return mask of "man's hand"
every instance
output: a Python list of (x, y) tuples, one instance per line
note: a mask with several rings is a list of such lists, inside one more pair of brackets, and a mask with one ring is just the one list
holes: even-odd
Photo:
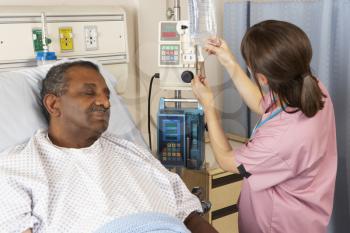
[(218, 233), (218, 231), (211, 225), (198, 214), (200, 213), (194, 212), (193, 212), (185, 219), (184, 223), (189, 230), (193, 233)]
[(27, 229), (27, 230), (22, 233), (32, 233), (32, 230), (31, 229)]

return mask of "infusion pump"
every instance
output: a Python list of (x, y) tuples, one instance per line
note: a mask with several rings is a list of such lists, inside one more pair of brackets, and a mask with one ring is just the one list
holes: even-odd
[(196, 73), (196, 67), (198, 70), (198, 64), (204, 60), (200, 49), (196, 48), (191, 42), (189, 27), (189, 21), (161, 21), (159, 24), (159, 38), (158, 61), (160, 77), (160, 88), (170, 90), (191, 90), (191, 86), (190, 83)]

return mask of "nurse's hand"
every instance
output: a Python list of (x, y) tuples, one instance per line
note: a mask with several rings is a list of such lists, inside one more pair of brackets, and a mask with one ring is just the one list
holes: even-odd
[(205, 110), (213, 109), (215, 105), (214, 96), (212, 91), (206, 78), (202, 76), (195, 76), (191, 83), (192, 85), (192, 89), (195, 96), (201, 104)]
[(207, 40), (204, 49), (208, 54), (212, 54), (216, 55), (220, 63), (227, 69), (232, 66), (236, 65), (236, 59), (232, 53), (226, 42), (223, 39), (219, 38), (212, 38)]

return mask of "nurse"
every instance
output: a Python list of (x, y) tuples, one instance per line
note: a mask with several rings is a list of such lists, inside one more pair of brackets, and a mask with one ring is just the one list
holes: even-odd
[(239, 203), (239, 227), (240, 233), (322, 233), (326, 231), (332, 210), (337, 163), (336, 135), (334, 114), (332, 102), (328, 92), (323, 84), (312, 74), (310, 66), (312, 55), (312, 50), (310, 42), (306, 34), (298, 27), (290, 23), (280, 21), (270, 20), (256, 24), (247, 31), (241, 43), (241, 52), (255, 82), (251, 81), (240, 66), (224, 41), (208, 40), (205, 48), (208, 53), (214, 54), (227, 71), (241, 96), (250, 109), (260, 115), (261, 119), (256, 126), (248, 142), (240, 148), (233, 150), (225, 136), (214, 102), (214, 95), (206, 79), (199, 76), (192, 81), (193, 92), (204, 107), (211, 144), (217, 161), (221, 168), (227, 171), (238, 172), (244, 177)]

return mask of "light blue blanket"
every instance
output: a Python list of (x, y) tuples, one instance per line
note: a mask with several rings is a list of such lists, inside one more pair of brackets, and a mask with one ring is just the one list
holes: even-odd
[(180, 220), (171, 216), (164, 214), (160, 213), (146, 212), (148, 213), (143, 213), (125, 216), (112, 221), (99, 228), (95, 233), (145, 233), (149, 232), (156, 233), (191, 233)]

